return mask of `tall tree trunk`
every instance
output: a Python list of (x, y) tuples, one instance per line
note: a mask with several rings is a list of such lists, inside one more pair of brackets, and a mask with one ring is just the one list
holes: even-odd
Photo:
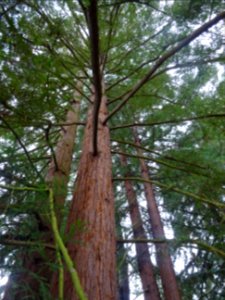
[[(181, 300), (181, 297), (175, 274), (172, 262), (169, 251), (168, 245), (165, 243), (156, 243), (156, 253), (157, 261), (162, 282), (164, 292), (165, 300)], [(160, 215), (157, 203), (155, 197), (153, 187), (151, 183), (145, 182), (144, 187), (146, 197), (149, 216), (152, 229), (152, 234), (155, 239), (165, 239), (165, 235), (162, 221)], [(147, 180), (149, 180), (149, 171), (148, 167), (146, 163), (143, 159), (140, 159), (140, 165), (142, 177)], [(136, 129), (133, 130), (136, 146), (141, 146)], [(138, 155), (142, 156), (143, 154), (140, 148), (137, 148)]]
[[(128, 260), (127, 249), (125, 248), (123, 243), (117, 243), (117, 268), (118, 288), (118, 299), (121, 300), (130, 300), (130, 292), (129, 279), (128, 264)], [(119, 239), (123, 239), (121, 224), (121, 219), (119, 215), (119, 221), (118, 219), (116, 223), (117, 232), (117, 236)]]
[(118, 269), (118, 274), (119, 296), (119, 300), (130, 300), (130, 295), (129, 280), (128, 271), (127, 252), (122, 243), (120, 245), (120, 242), (117, 246), (117, 250), (118, 256), (120, 256), (122, 260), (120, 267), (119, 271)]
[(75, 93), (75, 98), (73, 101), (71, 109), (67, 112), (66, 123), (74, 125), (63, 126), (61, 133), (61, 137), (59, 141), (55, 150), (55, 155), (50, 164), (46, 178), (46, 182), (53, 187), (54, 195), (54, 201), (57, 218), (59, 223), (60, 223), (63, 215), (65, 199), (67, 194), (67, 186), (69, 179), (72, 161), (74, 144), (75, 140), (77, 126), (76, 123), (78, 122), (79, 118), (80, 102), (78, 93)]
[[(68, 219), (67, 234), (69, 238), (68, 247), (70, 255), (73, 260), (85, 293), (90, 300), (115, 300), (117, 295), (116, 282), (115, 232), (114, 205), (112, 182), (112, 172), (109, 131), (108, 127), (101, 124), (107, 115), (106, 99), (103, 95), (98, 118), (98, 154), (93, 156), (93, 113), (92, 108), (89, 113), (85, 131), (81, 158), (79, 165), (77, 179), (72, 203)], [(65, 278), (65, 300), (78, 300), (78, 296), (72, 287), (70, 276), (66, 271)], [(53, 284), (53, 293), (57, 293), (57, 286), (54, 279)]]
[[(155, 277), (154, 270), (150, 257), (150, 255), (147, 243), (135, 243), (136, 250), (138, 267), (142, 285), (145, 300), (160, 300), (160, 295), (156, 281)], [(144, 228), (137, 200), (136, 194), (130, 181), (126, 180), (125, 183), (125, 188), (128, 201), (129, 208), (132, 225), (133, 235), (135, 239), (147, 239)], [(126, 157), (121, 155), (121, 164), (123, 167), (127, 167), (127, 161)], [(129, 171), (126, 175), (129, 176)]]
[[(26, 299), (39, 299), (41, 282), (48, 284), (52, 273), (52, 269), (49, 264), (55, 261), (55, 254), (53, 249), (45, 249), (45, 253), (39, 253), (39, 250), (31, 251), (26, 251), (25, 248), (23, 252), (19, 257), (21, 263), (21, 267), (16, 274), (11, 274), (6, 289), (3, 300)], [(78, 119), (79, 119), (80, 96), (76, 92), (72, 105), (67, 114), (66, 119), (66, 123), (74, 125), (64, 126), (59, 140), (56, 147), (54, 157), (50, 163), (50, 164), (46, 178), (46, 182), (53, 187), (55, 199), (56, 213), (58, 216), (62, 216), (63, 208), (67, 191), (67, 185), (69, 178), (76, 132)], [(39, 224), (39, 230), (41, 231), (42, 237), (44, 243), (53, 243), (53, 239), (52, 235), (51, 226), (48, 219), (41, 216), (37, 216), (37, 220)]]

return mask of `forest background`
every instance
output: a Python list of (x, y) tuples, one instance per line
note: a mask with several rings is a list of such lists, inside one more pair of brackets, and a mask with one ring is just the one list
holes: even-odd
[(0, 1), (0, 143), (0, 196), (0, 265), (2, 280), (0, 292), (2, 299), (59, 299), (134, 300), (225, 299), (224, 275), (225, 265), (224, 231), (225, 227), (224, 169), (225, 151), (224, 133), (225, 101), (225, 79), (224, 75), (225, 51), (225, 2), (218, 0), (171, 0), (165, 1), (145, 0), (82, 0), (17, 0), (13, 1)]

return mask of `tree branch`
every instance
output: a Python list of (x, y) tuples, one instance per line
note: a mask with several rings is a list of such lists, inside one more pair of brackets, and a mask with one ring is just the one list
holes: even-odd
[(32, 191), (45, 192), (49, 190), (46, 188), (40, 188), (25, 186), (20, 187), (9, 185), (4, 185), (0, 184), (0, 189), (3, 188), (1, 189), (11, 190), (26, 191)]
[(191, 244), (195, 244), (201, 248), (208, 251), (213, 253), (223, 258), (224, 260), (225, 256), (225, 252), (213, 246), (209, 245), (204, 242), (200, 240), (190, 239), (185, 239), (178, 241), (180, 240), (172, 239), (117, 239), (117, 243), (166, 243), (164, 242), (169, 243), (186, 244), (190, 243)]
[(2, 10), (2, 12), (0, 14), (0, 18), (1, 18), (11, 10), (13, 10), (19, 3), (20, 5), (19, 1), (15, 1), (15, 3), (10, 6), (6, 9), (4, 8), (3, 4), (1, 4)]
[(200, 65), (203, 65), (216, 62), (220, 62), (224, 60), (225, 58), (224, 56), (220, 56), (222, 57), (217, 57), (215, 58), (196, 61), (191, 61), (184, 63), (177, 64), (175, 65), (169, 66), (163, 69), (158, 72), (153, 76), (150, 78), (152, 79), (159, 76), (160, 75), (168, 71), (181, 68), (185, 68), (192, 67)]
[[(161, 183), (157, 181), (152, 180), (148, 180), (141, 177), (116, 177), (118, 178), (113, 178), (113, 181), (123, 181), (127, 180), (143, 182), (147, 182), (153, 184), (162, 188), (166, 190), (170, 190), (175, 192), (186, 196), (192, 198), (198, 202), (202, 202), (210, 206), (216, 207), (216, 208), (220, 209), (220, 210), (225, 208), (225, 203), (220, 202), (216, 200), (211, 200), (207, 198), (199, 196), (193, 193), (186, 191), (184, 191), (180, 189), (173, 186), (174, 185), (169, 186), (165, 184)], [(225, 215), (225, 212), (223, 211), (221, 211), (221, 214)]]
[(221, 20), (225, 18), (225, 11), (220, 12), (216, 17), (211, 20), (207, 22), (197, 29), (190, 34), (175, 46), (160, 57), (149, 71), (133, 88), (122, 100), (120, 104), (114, 108), (110, 114), (105, 118), (104, 123), (105, 124), (106, 124), (108, 120), (124, 106), (130, 98), (134, 96), (148, 81), (158, 69), (162, 64), (183, 48), (189, 44), (203, 33), (216, 24)]
[(145, 147), (137, 145), (134, 143), (129, 142), (116, 139), (113, 139), (110, 141), (114, 142), (118, 142), (116, 143), (127, 145), (140, 149), (144, 150), (146, 152), (152, 153), (158, 155), (158, 156), (162, 156), (162, 158), (174, 161), (180, 163), (185, 164), (189, 166), (199, 168), (205, 170), (207, 170), (207, 168), (199, 165), (181, 160), (171, 157), (172, 156), (163, 155), (159, 152), (145, 148)]
[(136, 239), (117, 239), (117, 243), (159, 243), (172, 242), (175, 240), (161, 239), (143, 239), (140, 238)]
[(13, 134), (23, 150), (24, 150), (24, 152), (33, 169), (40, 179), (41, 178), (43, 181), (43, 178), (41, 174), (37, 169), (33, 163), (33, 162), (25, 146), (21, 140), (18, 134), (17, 133), (5, 119), (0, 116), (0, 118), (2, 121), (9, 129)]
[(198, 120), (204, 119), (217, 118), (224, 118), (225, 116), (225, 114), (223, 113), (221, 114), (213, 114), (198, 116), (194, 117), (190, 117), (182, 119), (175, 119), (171, 120), (159, 121), (147, 123), (135, 123), (127, 124), (110, 128), (110, 130), (114, 130), (124, 128), (138, 127), (145, 126), (153, 126), (158, 125), (182, 123), (182, 122)]
[(40, 247), (40, 246), (54, 250), (55, 250), (55, 246), (50, 244), (46, 244), (38, 242), (30, 241), (26, 241), (15, 239), (9, 239), (2, 237), (0, 239), (0, 244), (5, 245), (10, 245), (18, 247), (18, 246), (27, 247), (33, 246)]
[(194, 174), (200, 176), (207, 177), (207, 178), (211, 177), (206, 174), (201, 173), (193, 170), (187, 170), (181, 167), (180, 167), (173, 165), (170, 164), (164, 161), (158, 159), (152, 158), (147, 157), (142, 155), (135, 155), (118, 151), (111, 151), (112, 154), (117, 154), (129, 157), (140, 159), (142, 159), (154, 162), (165, 166), (173, 169), (188, 173), (189, 174)]
[[(152, 39), (156, 37), (162, 33), (172, 22), (170, 22), (167, 24), (161, 29), (157, 32), (150, 36), (140, 43), (134, 47), (129, 50), (121, 57), (121, 53), (117, 58), (117, 56), (112, 59), (114, 60), (120, 57), (118, 64), (120, 67), (122, 63), (129, 55), (142, 46), (143, 46), (149, 42)], [(106, 88), (106, 90), (107, 92), (119, 83), (123, 81), (136, 72), (145, 65), (158, 59), (160, 55), (157, 56), (157, 57), (150, 59), (140, 65), (132, 71), (126, 76), (118, 80), (110, 86)], [(120, 96), (117, 100), (116, 98), (115, 101), (120, 99), (122, 97)], [(109, 72), (110, 73), (112, 72), (112, 68)], [(114, 66), (113, 70), (115, 68)], [(114, 101), (114, 100), (112, 101), (113, 103)], [(111, 103), (112, 102), (108, 103), (111, 104)], [(163, 50), (165, 50), (164, 48)]]

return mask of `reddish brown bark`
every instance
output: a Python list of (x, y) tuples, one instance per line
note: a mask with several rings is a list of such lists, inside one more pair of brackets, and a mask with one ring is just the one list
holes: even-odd
[[(19, 255), (21, 262), (21, 267), (16, 274), (11, 274), (5, 293), (3, 300), (25, 299), (39, 299), (40, 295), (40, 282), (48, 284), (51, 277), (52, 271), (50, 264), (54, 262), (55, 254), (53, 250), (49, 249), (45, 249), (45, 253), (40, 254), (37, 250), (31, 252), (24, 250), (23, 254)], [(50, 164), (47, 175), (46, 180), (48, 184), (53, 186), (55, 199), (56, 212), (58, 216), (62, 216), (63, 208), (67, 191), (67, 185), (69, 177), (72, 159), (73, 149), (76, 132), (76, 124), (68, 126), (65, 126), (61, 132), (61, 136), (55, 150), (55, 161), (53, 158)], [(51, 224), (49, 224), (49, 218), (45, 218), (41, 216), (38, 216), (39, 229), (42, 234), (43, 243), (54, 243), (51, 230)], [(66, 123), (77, 123), (79, 116), (79, 102), (74, 100), (71, 109), (67, 112)], [(79, 96), (76, 92), (75, 97), (77, 101)]]
[[(169, 251), (168, 245), (165, 243), (156, 243), (156, 256), (163, 288), (165, 300), (181, 300), (181, 297), (175, 274), (172, 262)], [(146, 197), (149, 216), (152, 229), (152, 234), (155, 239), (165, 239), (165, 235), (162, 221), (160, 215), (158, 207), (154, 193), (153, 187), (151, 183), (145, 182), (144, 187)], [(149, 170), (147, 165), (143, 159), (140, 159), (140, 165), (142, 177), (147, 180), (149, 180)], [(135, 142), (137, 146), (141, 146), (138, 136), (137, 132), (134, 128), (133, 132), (135, 138)], [(140, 148), (137, 148), (137, 152), (140, 156), (143, 154)]]
[[(160, 300), (160, 295), (156, 281), (155, 277), (154, 270), (150, 257), (150, 255), (147, 243), (136, 243), (135, 246), (137, 255), (137, 259), (138, 267), (142, 285), (144, 297), (145, 300)], [(125, 180), (125, 187), (129, 208), (130, 215), (132, 223), (133, 235), (135, 239), (147, 239), (144, 228), (137, 200), (136, 194), (132, 185), (131, 181)], [(121, 165), (127, 168), (127, 160), (125, 156), (121, 156)]]
[[(58, 218), (58, 222), (60, 222), (63, 214), (64, 204), (67, 193), (67, 184), (68, 184), (71, 167), (75, 138), (77, 125), (74, 123), (78, 122), (79, 116), (80, 101), (76, 101), (79, 97), (78, 93), (75, 93), (75, 98), (72, 105), (71, 109), (67, 112), (66, 123), (74, 124), (69, 126), (63, 126), (61, 133), (61, 138), (60, 138), (55, 150), (55, 159), (52, 159), (48, 171), (46, 178), (46, 182), (53, 187), (54, 193), (55, 206), (56, 214)], [(78, 85), (79, 89), (81, 87)]]
[[(116, 286), (115, 247), (115, 232), (114, 209), (114, 204), (112, 184), (112, 172), (110, 146), (109, 131), (108, 127), (102, 125), (102, 121), (107, 115), (106, 98), (103, 96), (99, 113), (98, 122), (98, 154), (93, 156), (93, 146), (92, 142), (93, 126), (93, 114), (92, 109), (89, 114), (84, 136), (82, 155), (79, 165), (75, 191), (68, 219), (67, 234), (69, 237), (68, 248), (70, 255), (73, 260), (79, 276), (82, 285), (88, 299), (101, 300), (115, 300), (117, 291)], [(72, 286), (70, 275), (66, 271), (65, 278), (65, 300), (79, 300)], [(53, 286), (53, 293), (57, 293), (57, 285), (54, 279)]]

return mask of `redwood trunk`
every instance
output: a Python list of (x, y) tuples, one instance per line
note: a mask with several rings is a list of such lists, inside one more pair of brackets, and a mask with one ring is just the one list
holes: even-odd
[[(30, 252), (24, 249), (24, 253), (19, 256), (22, 265), (16, 274), (11, 273), (6, 289), (3, 300), (25, 299), (39, 299), (41, 282), (48, 284), (52, 273), (52, 270), (49, 264), (54, 262), (55, 258), (54, 250), (50, 249), (45, 249), (45, 253), (39, 253), (38, 250)], [(78, 122), (79, 114), (79, 101), (76, 100), (79, 96), (76, 92), (75, 97), (77, 98), (73, 101), (71, 109), (67, 112), (66, 123), (75, 123), (69, 126), (64, 126), (58, 143), (55, 152), (55, 161), (53, 158), (50, 164), (46, 180), (48, 184), (53, 186), (55, 198), (55, 204), (57, 208), (56, 213), (58, 216), (62, 216), (63, 208), (67, 191), (67, 185), (69, 178), (74, 144), (76, 132), (76, 122)], [(43, 243), (54, 243), (53, 240), (51, 228), (51, 224), (49, 224), (49, 219), (38, 215), (39, 228), (42, 234)], [(48, 210), (48, 203), (45, 208)]]
[[(144, 297), (145, 300), (160, 300), (160, 295), (156, 281), (155, 277), (154, 270), (150, 257), (150, 255), (147, 243), (136, 243), (135, 246), (137, 255), (137, 259), (138, 267), (142, 285)], [(125, 183), (125, 188), (129, 207), (130, 215), (132, 223), (132, 227), (134, 239), (147, 239), (144, 228), (137, 200), (136, 194), (130, 181), (126, 180)], [(121, 156), (121, 162), (122, 166), (127, 167), (127, 161), (125, 156)]]
[[(79, 117), (80, 101), (78, 100), (79, 94), (75, 92), (75, 98), (72, 105), (71, 109), (67, 112), (66, 123), (74, 125), (63, 126), (61, 133), (61, 138), (60, 138), (55, 150), (55, 159), (52, 159), (48, 171), (46, 178), (46, 182), (53, 187), (54, 193), (54, 206), (58, 221), (60, 223), (63, 216), (65, 199), (67, 194), (67, 186), (69, 179), (72, 161), (74, 145), (77, 127), (76, 123), (79, 121)], [(80, 88), (80, 85), (77, 86)]]
[[(165, 243), (156, 243), (156, 256), (163, 288), (165, 300), (181, 300), (181, 297), (174, 270), (172, 262), (169, 251), (168, 245)], [(158, 208), (158, 207), (154, 193), (153, 187), (151, 183), (145, 182), (144, 187), (147, 203), (149, 216), (152, 229), (152, 234), (155, 239), (165, 239), (165, 235), (163, 225)], [(149, 180), (149, 172), (148, 167), (146, 163), (143, 159), (140, 159), (141, 174), (144, 179)], [(133, 130), (136, 145), (141, 146), (138, 136), (137, 131)], [(138, 155), (143, 156), (141, 149), (137, 148)]]
[[(110, 146), (109, 130), (107, 126), (101, 125), (107, 114), (106, 99), (103, 95), (98, 120), (98, 154), (93, 156), (93, 135), (93, 114), (91, 109), (89, 114), (85, 131), (82, 154), (79, 166), (75, 190), (68, 220), (67, 233), (69, 237), (68, 250), (78, 272), (79, 277), (84, 290), (89, 300), (115, 300), (117, 292), (116, 285), (115, 250), (115, 233), (114, 204), (112, 182), (112, 172)], [(79, 300), (73, 288), (69, 273), (65, 273), (65, 300)], [(57, 293), (57, 286), (54, 281), (53, 286), (54, 292)]]

